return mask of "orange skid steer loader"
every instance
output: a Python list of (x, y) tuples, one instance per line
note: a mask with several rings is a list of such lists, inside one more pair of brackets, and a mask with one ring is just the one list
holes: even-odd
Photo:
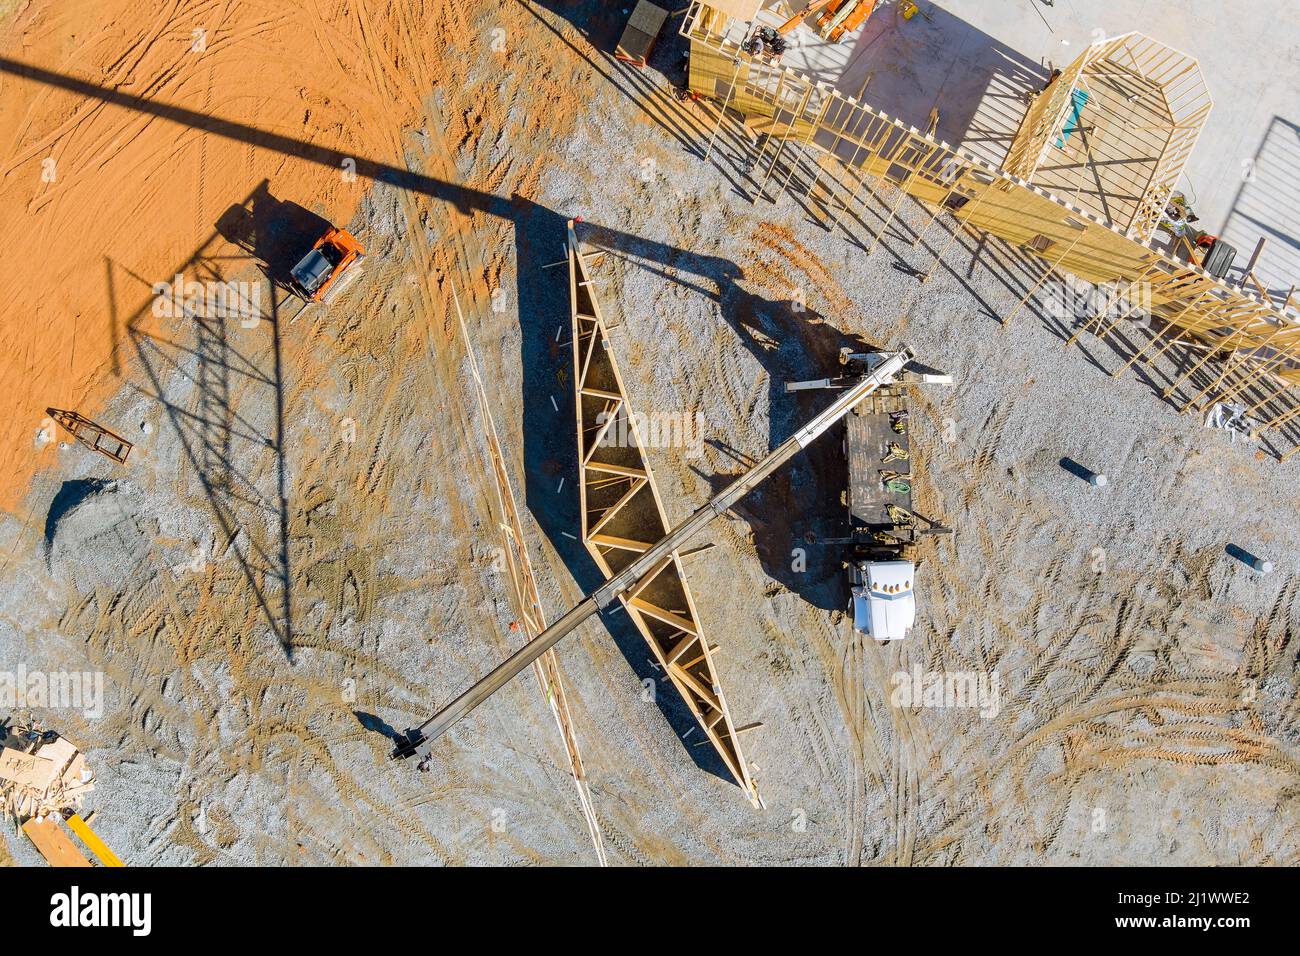
[(307, 301), (329, 303), (360, 274), (365, 251), (347, 230), (332, 227), (315, 243), (313, 247), (291, 270), (292, 283), (296, 291)]

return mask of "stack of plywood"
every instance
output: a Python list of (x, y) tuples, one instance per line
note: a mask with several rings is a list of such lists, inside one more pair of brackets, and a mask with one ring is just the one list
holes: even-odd
[(620, 59), (644, 68), (669, 12), (645, 0), (639, 0), (632, 14), (616, 49), (616, 56)]
[(55, 733), (37, 734), (10, 733), (0, 744), (0, 803), (7, 814), (21, 820), (80, 808), (83, 797), (93, 789), (93, 775), (87, 766), (84, 755), (70, 742)]

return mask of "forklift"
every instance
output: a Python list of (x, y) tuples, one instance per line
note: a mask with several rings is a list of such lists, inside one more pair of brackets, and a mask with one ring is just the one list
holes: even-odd
[(331, 303), (360, 273), (365, 251), (356, 239), (345, 229), (332, 227), (319, 238), (308, 253), (291, 269), (290, 276), (293, 289), (308, 302)]

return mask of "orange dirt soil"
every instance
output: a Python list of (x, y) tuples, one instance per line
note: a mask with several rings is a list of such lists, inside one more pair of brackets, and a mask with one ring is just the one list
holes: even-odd
[[(276, 198), (292, 200), (337, 224), (347, 224), (372, 181), (286, 152), (153, 114), (24, 69), (27, 65), (119, 94), (181, 108), (375, 161), (402, 166), (404, 133), (419, 124), (425, 101), (455, 66), (439, 38), (466, 32), (461, 5), (439, 1), (359, 4), (307, 0), (303, 3), (170, 2), (156, 5), (130, 0), (0, 0), (0, 145), (0, 242), (11, 253), (0, 279), (0, 391), (7, 405), (0, 421), (0, 508), (15, 513), (35, 471), (55, 463), (57, 444), (37, 442), (49, 407), (75, 410), (93, 419), (105, 399), (130, 378), (126, 322), (148, 333), (153, 283), (170, 280), (197, 249), (214, 237), (217, 218), (268, 178)], [(107, 421), (101, 423), (133, 440), (139, 423)], [(204, 254), (220, 258), (225, 242), (218, 236)], [(462, 130), (438, 130), (448, 142)]]

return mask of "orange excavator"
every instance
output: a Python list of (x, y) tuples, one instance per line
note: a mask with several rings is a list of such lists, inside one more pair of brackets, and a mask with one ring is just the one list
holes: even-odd
[(292, 282), (296, 291), (307, 301), (329, 303), (360, 274), (365, 251), (356, 239), (345, 229), (331, 227), (314, 245), (312, 249), (291, 269)]

